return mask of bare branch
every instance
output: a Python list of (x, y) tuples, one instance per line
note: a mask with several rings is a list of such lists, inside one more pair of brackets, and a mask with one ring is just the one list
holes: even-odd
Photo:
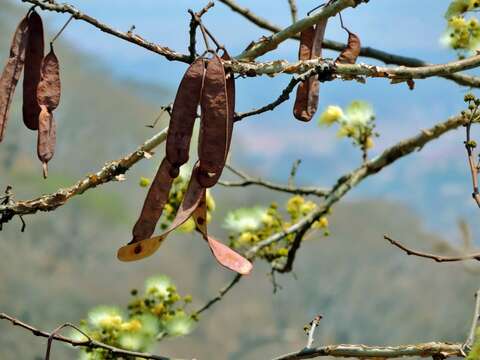
[(312, 195), (320, 197), (325, 197), (329, 190), (320, 188), (312, 187), (295, 187), (291, 185), (283, 185), (277, 184), (264, 180), (260, 178), (254, 178), (236, 169), (229, 165), (225, 166), (243, 180), (239, 182), (220, 181), (219, 184), (228, 187), (245, 187), (253, 185), (261, 186), (267, 188), (271, 190), (283, 192), (292, 194), (301, 195)]
[(475, 260), (480, 261), (480, 253), (476, 253), (468, 255), (454, 256), (449, 257), (447, 256), (441, 256), (433, 254), (413, 250), (384, 234), (384, 238), (388, 241), (393, 245), (404, 251), (408, 255), (413, 255), (418, 257), (430, 259), (440, 263), (443, 262), (454, 262), (470, 260)]
[(189, 55), (179, 53), (172, 50), (167, 47), (164, 47), (148, 41), (142, 38), (142, 37), (131, 32), (122, 32), (111, 27), (88, 15), (83, 13), (71, 5), (67, 4), (59, 4), (54, 1), (38, 0), (22, 0), (23, 2), (27, 2), (38, 6), (42, 9), (62, 13), (66, 13), (71, 14), (73, 18), (86, 22), (104, 32), (139, 46), (163, 56), (170, 61), (180, 61), (186, 63), (191, 62)]
[(133, 152), (125, 157), (107, 164), (98, 172), (87, 176), (70, 187), (59, 190), (51, 194), (45, 195), (35, 199), (24, 201), (14, 201), (4, 205), (0, 205), (0, 223), (7, 223), (14, 215), (22, 215), (33, 214), (39, 211), (51, 211), (65, 204), (68, 200), (77, 195), (81, 195), (86, 191), (108, 182), (115, 181), (117, 176), (123, 174), (135, 164), (146, 157), (150, 157), (149, 154), (152, 150), (165, 141), (168, 128), (161, 131), (147, 141)]
[(223, 299), (224, 296), (242, 279), (242, 275), (238, 274), (237, 274), (230, 283), (229, 283), (223, 288), (219, 291), (218, 295), (210, 300), (198, 310), (197, 310), (196, 314), (200, 314), (210, 308), (216, 303)]
[(321, 76), (323, 80), (332, 79), (331, 75), (343, 76), (349, 78), (362, 76), (365, 77), (374, 77), (387, 78), (395, 81), (413, 79), (422, 79), (435, 76), (443, 76), (474, 68), (480, 66), (480, 55), (476, 55), (468, 58), (443, 64), (429, 65), (418, 67), (408, 67), (404, 66), (392, 67), (384, 67), (365, 64), (335, 64), (332, 60), (319, 59), (299, 61), (291, 63), (285, 60), (278, 60), (267, 62), (246, 62), (235, 60), (225, 62), (226, 67), (237, 73), (249, 76), (256, 76), (265, 75), (272, 76), (280, 74), (303, 74), (308, 71), (314, 69)]
[(298, 8), (297, 10), (296, 0), (288, 0), (292, 20), (292, 24), (293, 23), (297, 22), (297, 16)]
[(471, 328), (469, 332), (469, 334), (466, 341), (464, 345), (464, 348), (470, 348), (473, 346), (475, 338), (476, 332), (480, 318), (480, 290), (478, 290), (475, 294), (475, 306), (474, 311)]
[(75, 347), (85, 347), (91, 349), (102, 349), (107, 351), (117, 357), (125, 357), (138, 358), (150, 360), (174, 360), (176, 359), (145, 353), (129, 351), (114, 347), (91, 339), (87, 339), (83, 341), (76, 340), (54, 333), (49, 333), (36, 328), (4, 313), (0, 313), (0, 320), (7, 320), (15, 326), (18, 326), (29, 331), (35, 336), (47, 338), (47, 339), (52, 338), (53, 340), (69, 344)]
[(447, 132), (456, 129), (465, 124), (465, 120), (462, 115), (451, 118), (444, 122), (438, 124), (427, 130), (423, 130), (422, 132), (415, 136), (402, 141), (388, 148), (379, 156), (367, 162), (352, 172), (341, 177), (333, 188), (327, 195), (323, 203), (313, 212), (286, 230), (275, 234), (253, 246), (247, 253), (250, 258), (254, 257), (258, 251), (271, 244), (281, 240), (290, 234), (296, 233), (302, 231), (306, 228), (310, 228), (320, 217), (326, 215), (332, 206), (345, 196), (350, 190), (361, 182), (366, 178), (377, 173), (387, 166), (401, 158), (417, 150), (422, 148), (429, 142), (438, 138)]
[[(362, 47), (360, 54), (359, 56), (371, 58), (384, 62), (385, 64), (400, 65), (411, 67), (422, 67), (430, 64), (420, 59), (389, 53), (372, 47)], [(233, 11), (238, 13), (254, 24), (262, 28), (275, 33), (281, 31), (280, 27), (271, 23), (267, 20), (260, 17), (247, 8), (242, 7), (233, 0), (219, 0)], [(451, 80), (462, 86), (475, 87), (480, 87), (480, 78), (478, 77), (455, 73), (455, 74), (442, 75), (441, 77)], [(341, 51), (345, 48), (346, 44), (341, 42), (325, 39), (323, 43), (323, 48), (337, 51)], [(298, 41), (299, 37), (296, 33), (292, 38)]]
[(290, 360), (307, 359), (330, 356), (331, 357), (370, 359), (388, 359), (406, 357), (432, 357), (435, 359), (445, 359), (451, 357), (463, 357), (462, 348), (462, 344), (456, 344), (434, 342), (424, 343), (411, 345), (389, 346), (344, 345), (331, 345), (309, 349), (305, 349), (294, 353), (283, 355), (273, 360)]

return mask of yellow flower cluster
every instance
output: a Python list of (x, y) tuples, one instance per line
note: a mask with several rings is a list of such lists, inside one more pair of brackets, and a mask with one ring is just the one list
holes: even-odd
[[(188, 295), (183, 297), (178, 294), (175, 286), (168, 277), (161, 275), (146, 280), (144, 293), (140, 296), (137, 290), (132, 290), (133, 298), (125, 311), (116, 307), (106, 306), (99, 306), (90, 311), (86, 320), (81, 321), (80, 328), (93, 339), (113, 346), (132, 351), (146, 351), (152, 346), (158, 337), (185, 335), (192, 331), (196, 321), (195, 314), (186, 314), (186, 307), (193, 299)], [(83, 351), (81, 359), (90, 360), (111, 360), (111, 354), (100, 349), (87, 349)], [(73, 337), (78, 341), (87, 340), (84, 336), (77, 333), (72, 333)]]
[(467, 12), (478, 9), (480, 5), (480, 0), (454, 0), (451, 3), (445, 15), (448, 22), (447, 24), (447, 28), (441, 40), (442, 43), (460, 52), (468, 52), (477, 50), (480, 45), (480, 25), (478, 19), (474, 17), (468, 19), (465, 17)]
[[(259, 242), (266, 239), (272, 235), (286, 230), (306, 216), (313, 212), (318, 207), (315, 203), (299, 195), (295, 195), (286, 202), (284, 210), (279, 209), (276, 203), (271, 204), (269, 208), (263, 208), (257, 207), (249, 209), (239, 209), (227, 215), (225, 222), (225, 226), (230, 232), (230, 236), (231, 246), (241, 252), (246, 252), (253, 246)], [(288, 256), (290, 249), (295, 238), (295, 234), (290, 234), (280, 241), (265, 247), (260, 250), (257, 256), (266, 260), (273, 264), (281, 264), (285, 262)], [(327, 217), (322, 217), (314, 224), (313, 229), (321, 229), (326, 236), (329, 235), (328, 228), (328, 221)]]
[(375, 124), (375, 115), (371, 105), (363, 101), (352, 101), (346, 109), (344, 110), (338, 106), (329, 105), (321, 115), (319, 121), (319, 125), (330, 126), (336, 123), (340, 126), (337, 135), (340, 137), (346, 137), (352, 139), (354, 145), (361, 148), (365, 156), (368, 150), (374, 147), (374, 137), (378, 136), (378, 134), (374, 132)]

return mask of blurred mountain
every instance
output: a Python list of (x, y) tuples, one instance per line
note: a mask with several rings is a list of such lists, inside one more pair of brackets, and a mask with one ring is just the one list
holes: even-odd
[[(257, 263), (253, 274), (245, 279), (223, 300), (204, 315), (197, 329), (191, 336), (162, 342), (154, 349), (156, 353), (178, 357), (205, 359), (267, 359), (282, 353), (302, 348), (307, 340), (302, 328), (317, 313), (324, 314), (316, 344), (355, 342), (371, 344), (394, 344), (431, 340), (464, 341), (469, 325), (478, 275), (459, 264), (438, 264), (405, 256), (381, 239), (385, 232), (417, 248), (430, 249), (442, 239), (426, 230), (412, 209), (392, 202), (357, 199), (335, 208), (331, 223), (332, 237), (313, 236), (301, 247), (293, 275), (280, 276), (277, 280), (284, 289), (273, 295), (266, 264)], [(151, 161), (144, 161), (126, 174), (126, 181), (102, 186), (74, 199), (54, 212), (25, 217), (27, 224), (26, 233), (20, 233), (20, 219), (13, 219), (0, 234), (0, 310), (48, 331), (67, 321), (77, 323), (91, 307), (101, 304), (127, 304), (130, 289), (141, 287), (146, 277), (162, 272), (173, 278), (182, 294), (193, 294), (195, 308), (208, 301), (233, 275), (218, 267), (201, 239), (194, 235), (175, 235), (166, 242), (163, 249), (149, 259), (133, 264), (119, 263), (115, 256), (117, 248), (128, 241), (130, 232), (147, 190), (138, 186), (139, 176), (153, 176), (164, 149), (159, 149)], [(0, 189), (12, 183), (17, 199), (27, 199), (69, 185), (86, 174), (97, 170), (106, 162), (132, 151), (156, 131), (145, 127), (155, 118), (161, 105), (171, 101), (173, 91), (157, 86), (113, 79), (108, 64), (98, 63), (94, 57), (78, 52), (73, 44), (59, 40), (54, 46), (61, 63), (63, 92), (61, 105), (56, 113), (59, 140), (57, 152), (50, 164), (50, 178), (42, 180), (40, 165), (36, 157), (36, 134), (24, 128), (21, 117), (21, 85), (17, 90), (7, 130), (6, 138), (0, 146)], [(213, 190), (218, 205), (211, 232), (224, 240), (228, 236), (220, 226), (225, 213), (235, 207), (286, 201), (286, 197), (257, 188), (228, 190), (218, 187)], [(0, 360), (41, 359), (47, 342), (5, 322), (0, 322)], [(0, 0), (0, 63), (4, 63), (15, 24), (23, 14), (6, 0)], [(52, 357), (56, 359), (74, 359), (77, 351), (55, 343)], [(236, 144), (235, 155), (242, 154), (246, 144)], [(164, 120), (156, 130), (166, 125)]]

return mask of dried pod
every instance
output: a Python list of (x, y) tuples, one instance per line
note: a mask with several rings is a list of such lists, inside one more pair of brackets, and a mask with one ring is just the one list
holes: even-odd
[(227, 246), (208, 235), (207, 226), (207, 210), (205, 194), (204, 195), (193, 215), (198, 230), (207, 242), (214, 257), (220, 264), (228, 269), (243, 275), (246, 275), (250, 273), (253, 267), (251, 262)]
[(226, 78), (224, 67), (221, 58), (216, 55), (208, 63), (206, 71), (204, 86), (202, 94), (201, 105), (202, 114), (199, 138), (199, 171), (198, 180), (201, 185), (205, 187), (213, 186), (216, 181), (212, 181), (220, 176), (224, 166), (229, 143), (229, 130), (230, 132), (229, 119), (230, 116), (228, 106)]
[(6, 126), (10, 107), (15, 89), (20, 77), (24, 65), (25, 55), (25, 50), (28, 39), (28, 20), (26, 16), (18, 25), (13, 38), (10, 49), (10, 54), (6, 64), (0, 77), (0, 141), (2, 141), (4, 136)]
[(188, 161), (190, 144), (195, 120), (197, 116), (197, 110), (201, 95), (205, 72), (205, 61), (202, 57), (193, 62), (186, 72), (179, 86), (174, 103), (168, 133), (166, 147), (166, 157), (173, 166), (171, 177), (178, 177), (179, 167)]
[[(134, 233), (134, 239), (128, 244), (119, 249), (117, 256), (120, 261), (133, 261), (142, 259), (151, 255), (156, 251), (168, 235), (177, 228), (189, 219), (201, 200), (205, 190), (197, 181), (196, 171), (199, 168), (195, 167), (183, 200), (172, 223), (164, 233), (156, 237), (148, 238), (153, 232), (166, 200), (158, 204), (158, 208), (155, 209), (155, 216), (150, 216), (146, 222), (141, 222), (146, 225), (140, 225), (139, 233)], [(159, 178), (158, 185), (162, 182), (162, 177), (168, 176), (169, 170), (167, 167), (162, 170), (162, 174)], [(137, 237), (140, 233), (148, 235), (144, 237)], [(148, 231), (141, 229), (142, 226), (146, 227)], [(153, 183), (150, 189), (153, 189)]]
[(38, 13), (33, 10), (28, 18), (28, 40), (25, 53), (25, 60), (23, 86), (23, 120), (25, 125), (32, 130), (37, 130), (38, 126), (40, 110), (37, 100), (37, 89), (41, 75), (42, 62), (44, 55), (44, 34), (42, 20)]
[(54, 53), (53, 47), (51, 44), (51, 50), (42, 61), (41, 74), (37, 89), (37, 100), (41, 110), (38, 122), (38, 129), (37, 152), (39, 158), (42, 163), (44, 179), (48, 174), (48, 169), (47, 165), (53, 156), (56, 142), (56, 126), (53, 115), (53, 111), (58, 107), (60, 101), (61, 89), (58, 59)]
[(349, 35), (347, 45), (344, 50), (343, 50), (335, 61), (336, 63), (345, 64), (355, 64), (357, 59), (360, 54), (361, 48), (361, 42), (359, 37), (355, 34), (347, 30)]
[[(293, 114), (297, 119), (305, 122), (310, 121), (317, 110), (319, 97), (319, 88), (320, 84), (318, 79), (318, 75), (314, 75), (299, 84), (297, 91)], [(308, 60), (320, 58), (322, 53), (322, 48), (327, 22), (327, 20), (321, 20), (315, 27), (311, 27), (301, 33), (301, 36), (299, 52), (299, 60)]]
[(133, 237), (131, 244), (141, 240), (149, 238), (154, 232), (157, 223), (163, 211), (164, 206), (168, 200), (169, 193), (174, 179), (170, 175), (172, 166), (168, 160), (169, 159), (164, 158), (160, 165), (156, 175), (149, 189), (140, 215), (132, 231)]
[(40, 82), (39, 82), (37, 90), (37, 98), (38, 104), (46, 106), (49, 111), (52, 112), (58, 107), (60, 101), (61, 89), (59, 65), (59, 61), (54, 52), (52, 44), (50, 50), (43, 60), (42, 65)]
[(44, 178), (47, 178), (48, 174), (48, 163), (52, 158), (54, 154), (55, 150), (56, 138), (56, 126), (54, 118), (52, 113), (48, 110), (46, 106), (41, 105), (41, 111), (39, 115), (38, 124), (37, 151), (38, 157), (42, 163), (43, 173)]

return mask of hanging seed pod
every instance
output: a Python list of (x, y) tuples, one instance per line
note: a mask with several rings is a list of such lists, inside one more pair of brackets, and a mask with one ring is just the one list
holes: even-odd
[(172, 167), (168, 159), (164, 158), (160, 165), (156, 175), (150, 187), (145, 200), (140, 216), (135, 225), (132, 232), (133, 236), (131, 243), (137, 242), (141, 240), (149, 238), (154, 232), (157, 223), (163, 211), (163, 209), (168, 200), (169, 193), (174, 179), (170, 175)]
[[(134, 234), (134, 240), (119, 249), (117, 255), (118, 259), (122, 261), (135, 261), (150, 256), (157, 250), (168, 235), (177, 228), (189, 219), (197, 207), (205, 191), (205, 190), (196, 180), (196, 173), (199, 167), (195, 167), (192, 173), (191, 179), (182, 202), (178, 210), (175, 218), (167, 230), (162, 234), (156, 237), (148, 238), (153, 233), (157, 220), (158, 222), (157, 214), (160, 213), (158, 209), (163, 208), (165, 202), (159, 204), (155, 215), (146, 219), (145, 226), (148, 231), (142, 229), (142, 234), (151, 234), (146, 237), (141, 238), (137, 236), (140, 232)], [(163, 176), (168, 176), (168, 170), (166, 167), (162, 172)]]
[[(314, 75), (299, 84), (297, 91), (293, 114), (299, 120), (307, 122), (310, 121), (317, 110), (319, 97), (319, 88), (320, 84), (318, 79), (318, 75)], [(299, 52), (299, 60), (310, 60), (320, 58), (322, 53), (322, 48), (327, 22), (327, 20), (321, 20), (316, 26), (308, 28), (308, 29), (301, 33), (301, 36)]]
[(357, 59), (360, 54), (361, 46), (361, 42), (359, 37), (355, 34), (347, 30), (349, 35), (347, 45), (344, 50), (343, 50), (335, 61), (336, 63), (345, 64), (355, 64)]
[(208, 235), (207, 226), (207, 213), (206, 196), (204, 193), (203, 197), (193, 215), (198, 230), (202, 235), (204, 239), (208, 244), (212, 253), (217, 261), (226, 268), (242, 275), (246, 275), (250, 273), (253, 267), (251, 262), (227, 246), (212, 237)]
[(230, 116), (228, 106), (226, 78), (225, 72), (222, 61), (216, 54), (208, 63), (206, 72), (204, 85), (201, 102), (202, 117), (199, 138), (199, 171), (198, 180), (201, 185), (205, 187), (209, 187), (214, 185), (222, 172), (228, 150), (230, 126), (229, 121)]
[(50, 47), (50, 51), (45, 57), (42, 62), (41, 77), (37, 89), (37, 99), (39, 106), (44, 105), (52, 113), (58, 106), (60, 101), (61, 91), (60, 73), (59, 66), (59, 62), (54, 52), (52, 44)]
[(18, 82), (24, 65), (25, 55), (25, 50), (28, 39), (28, 20), (26, 16), (18, 25), (13, 38), (10, 49), (10, 54), (6, 64), (0, 77), (0, 141), (3, 140), (4, 135), (9, 113), (9, 111), (15, 89)]
[(41, 111), (39, 115), (38, 122), (37, 152), (38, 158), (42, 161), (43, 175), (45, 179), (48, 175), (48, 163), (52, 158), (54, 154), (55, 150), (56, 136), (56, 126), (54, 118), (52, 113), (43, 105), (41, 105)]
[(197, 110), (200, 100), (205, 73), (205, 62), (202, 57), (193, 62), (186, 72), (179, 86), (174, 103), (168, 131), (166, 147), (166, 157), (172, 165), (171, 176), (175, 178), (178, 176), (180, 166), (184, 164), (188, 161), (190, 144), (195, 120), (197, 116)]
[(39, 121), (40, 107), (37, 101), (37, 89), (41, 75), (42, 61), (44, 57), (44, 34), (42, 20), (38, 13), (33, 10), (28, 18), (29, 37), (26, 47), (23, 86), (23, 120), (25, 125), (32, 130), (37, 130)]
[(60, 101), (61, 89), (59, 66), (58, 60), (51, 44), (51, 50), (42, 61), (41, 75), (37, 90), (37, 100), (41, 110), (38, 123), (38, 129), (37, 152), (38, 157), (42, 163), (44, 179), (48, 176), (48, 162), (53, 158), (56, 141), (56, 126), (53, 115), (53, 111), (58, 107)]

